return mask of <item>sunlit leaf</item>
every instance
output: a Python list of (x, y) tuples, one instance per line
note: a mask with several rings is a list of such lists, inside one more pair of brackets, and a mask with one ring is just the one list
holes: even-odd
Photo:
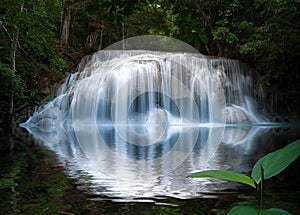
[(260, 215), (293, 215), (287, 211), (284, 210), (279, 208), (269, 208), (271, 209), (262, 210), (260, 213)]
[(229, 181), (236, 182), (248, 185), (255, 188), (256, 187), (254, 181), (249, 177), (243, 174), (230, 171), (222, 170), (208, 170), (199, 172), (189, 175), (188, 177), (195, 178), (212, 178)]
[(292, 143), (291, 143), (282, 149), (276, 151), (269, 154), (268, 154), (257, 161), (257, 162), (254, 166), (251, 176), (257, 184), (261, 181), (261, 168), (260, 168), (262, 165), (264, 172), (264, 179), (267, 179), (272, 177), (278, 174), (282, 171), (295, 160), (297, 159), (300, 154), (300, 140), (298, 140)]
[(226, 214), (229, 215), (243, 215), (241, 214), (250, 215), (258, 215), (259, 213), (259, 209), (253, 206), (247, 205), (239, 205), (234, 207)]

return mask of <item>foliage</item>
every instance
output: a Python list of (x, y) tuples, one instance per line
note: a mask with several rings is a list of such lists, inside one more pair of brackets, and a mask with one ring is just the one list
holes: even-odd
[(264, 176), (263, 177), (264, 179), (268, 179), (278, 174), (282, 171), (288, 166), (295, 160), (297, 159), (300, 154), (300, 140), (291, 143), (282, 149), (268, 154), (262, 158), (254, 165), (251, 176), (256, 183), (259, 184), (262, 178), (260, 168), (263, 168), (264, 172)]
[[(277, 90), (279, 104), (283, 104), (281, 110), (286, 111), (293, 107), (298, 110), (300, 94), (298, 89), (299, 77), (298, 70), (299, 66), (300, 40), (299, 2), (295, 0), (266, 0), (231, 0), (227, 1), (213, 0), (139, 0), (129, 1), (105, 0), (101, 1), (95, 0), (84, 1), (76, 0), (37, 0), (33, 1), (17, 0), (2, 0), (0, 6), (0, 64), (1, 70), (0, 77), (1, 83), (8, 83), (12, 78), (16, 88), (15, 99), (16, 107), (26, 102), (33, 104), (45, 96), (44, 89), (59, 79), (67, 72), (74, 70), (82, 57), (128, 37), (152, 34), (169, 36), (183, 41), (198, 49), (202, 54), (239, 59), (247, 63), (260, 73), (261, 77), (260, 81), (270, 86), (274, 90), (267, 92), (266, 99), (273, 100), (273, 91)], [(69, 31), (68, 46), (62, 46), (61, 39), (63, 20), (63, 14), (69, 10), (71, 15)], [(13, 35), (18, 35), (17, 42), (16, 63), (15, 76), (8, 78), (8, 68), (12, 68), (11, 55)], [(6, 86), (0, 86), (1, 94), (0, 113), (5, 112), (9, 103), (7, 99), (12, 90)]]
[(222, 180), (226, 180), (236, 182), (242, 183), (250, 186), (255, 188), (256, 187), (254, 181), (249, 177), (243, 174), (238, 173), (230, 171), (226, 171), (218, 170), (219, 171), (211, 170), (205, 170), (207, 171), (202, 171), (198, 173), (191, 174), (189, 177), (196, 178), (202, 178), (206, 177), (218, 179)]
[(262, 210), (261, 211), (257, 208), (253, 206), (247, 205), (240, 205), (233, 208), (229, 211), (227, 215), (238, 215), (242, 214), (253, 215), (287, 215), (291, 215), (290, 213), (284, 210), (277, 208), (273, 208)]
[[(298, 70), (299, 66), (298, 60), (300, 51), (299, 41), (300, 37), (300, 23), (298, 18), (300, 14), (299, 7), (299, 1), (272, 0), (270, 1), (254, 1), (252, 7), (248, 8), (248, 14), (255, 14), (257, 15), (247, 19), (252, 22), (252, 27), (248, 29), (248, 34), (244, 35), (243, 42), (238, 44), (237, 49), (239, 51), (241, 59), (246, 61), (252, 65), (261, 75), (263, 82), (270, 84), (278, 88), (281, 95), (281, 101), (286, 97), (290, 97), (290, 104), (294, 101), (299, 101), (299, 92), (297, 89), (297, 82), (299, 82)], [(282, 107), (286, 109), (286, 106)]]
[(130, 37), (142, 35), (158, 35), (174, 37), (174, 32), (179, 30), (175, 23), (177, 15), (173, 13), (173, 5), (167, 1), (150, 1), (144, 4), (135, 12), (125, 18), (125, 29), (126, 37)]
[(228, 214), (234, 215), (235, 214), (291, 214), (286, 211), (277, 208), (263, 209), (263, 184), (265, 179), (268, 179), (280, 173), (294, 161), (299, 157), (300, 153), (300, 140), (297, 140), (283, 148), (271, 153), (266, 155), (258, 160), (254, 166), (252, 171), (251, 178), (243, 174), (222, 170), (216, 170), (202, 171), (190, 175), (187, 177), (198, 178), (216, 178), (221, 180), (225, 180), (242, 183), (258, 189), (260, 193), (260, 204), (258, 208), (252, 206), (246, 205), (240, 205), (235, 207), (230, 210)]
[[(0, 37), (0, 49), (1, 53), (0, 62), (0, 67), (1, 73), (0, 77), (1, 83), (5, 83), (1, 87), (1, 101), (2, 105), (0, 111), (7, 111), (6, 108), (8, 105), (8, 99), (12, 89), (14, 91), (16, 106), (20, 106), (26, 101), (33, 102), (43, 96), (42, 91), (43, 88), (62, 76), (66, 67), (66, 61), (62, 58), (58, 48), (59, 22), (57, 18), (60, 12), (60, 0), (34, 1), (26, 1), (22, 0), (18, 1), (8, 0), (0, 4), (0, 28), (1, 32)], [(16, 56), (15, 58), (16, 64), (15, 72), (13, 69), (12, 60), (12, 51), (11, 44), (15, 42), (17, 43)], [(15, 39), (13, 35), (18, 35)]]

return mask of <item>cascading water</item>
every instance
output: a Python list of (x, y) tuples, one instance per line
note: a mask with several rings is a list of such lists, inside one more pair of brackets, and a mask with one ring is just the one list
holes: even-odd
[(83, 70), (69, 76), (61, 88), (61, 93), (56, 99), (45, 106), (26, 122), (27, 125), (48, 125), (48, 121), (52, 120), (50, 124), (59, 125), (74, 124), (78, 123), (83, 125), (124, 124), (128, 125), (137, 123), (145, 125), (150, 115), (157, 111), (161, 110), (166, 114), (160, 115), (167, 117), (170, 123), (188, 124), (193, 123), (259, 123), (267, 120), (257, 110), (253, 94), (253, 84), (250, 72), (237, 61), (233, 60), (215, 59), (207, 58), (199, 54), (155, 52), (151, 51), (123, 51), (108, 50), (97, 52)]
[[(44, 106), (31, 117), (26, 123), (22, 124), (41, 142), (59, 154), (63, 162), (69, 163), (72, 158), (72, 169), (80, 169), (86, 171), (95, 178), (94, 182), (100, 184), (107, 191), (96, 191), (111, 196), (127, 196), (140, 197), (160, 195), (174, 195), (180, 187), (185, 190), (186, 184), (177, 185), (175, 190), (169, 178), (176, 178), (175, 170), (181, 169), (187, 166), (184, 172), (195, 170), (207, 165), (220, 143), (244, 142), (251, 129), (236, 128), (232, 137), (232, 128), (227, 129), (226, 124), (244, 124), (260, 123), (266, 120), (259, 112), (253, 93), (253, 83), (250, 72), (236, 60), (209, 58), (197, 53), (189, 53), (158, 51), (132, 50), (103, 50), (94, 54), (90, 60), (75, 73), (70, 75), (61, 88), (59, 96)], [(191, 184), (190, 191), (180, 192), (182, 196), (193, 196), (195, 191), (195, 184)]]

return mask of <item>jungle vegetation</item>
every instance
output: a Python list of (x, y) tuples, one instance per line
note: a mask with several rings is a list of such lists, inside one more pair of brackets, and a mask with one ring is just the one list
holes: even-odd
[(300, 24), (300, 2), (296, 0), (134, 0), (130, 1), (122, 0), (0, 0), (0, 123), (5, 124), (10, 121), (16, 112), (26, 105), (35, 105), (49, 93), (49, 87), (61, 80), (68, 73), (74, 71), (81, 58), (113, 43), (129, 37), (144, 35), (163, 35), (181, 40), (193, 46), (201, 53), (206, 55), (230, 58), (241, 60), (249, 65), (261, 75), (259, 81), (265, 85), (265, 90), (270, 100), (277, 100), (278, 106), (273, 110), (290, 112), (299, 110), (300, 95), (299, 90)]

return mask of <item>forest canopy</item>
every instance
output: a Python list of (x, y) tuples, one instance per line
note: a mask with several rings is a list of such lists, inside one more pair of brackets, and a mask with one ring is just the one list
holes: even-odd
[(206, 55), (230, 58), (241, 60), (249, 65), (260, 74), (260, 81), (269, 89), (267, 93), (276, 95), (279, 102), (286, 105), (280, 109), (287, 111), (298, 110), (300, 96), (298, 85), (299, 81), (300, 29), (300, 2), (296, 0), (135, 0), (129, 1), (123, 0), (0, 0), (0, 93), (0, 122), (7, 121), (17, 108), (25, 104), (35, 105), (50, 92), (46, 89), (63, 78), (68, 73), (74, 70), (82, 57), (104, 48), (113, 43), (129, 37), (144, 35), (160, 35), (167, 36), (181, 40), (193, 46), (201, 53)]

